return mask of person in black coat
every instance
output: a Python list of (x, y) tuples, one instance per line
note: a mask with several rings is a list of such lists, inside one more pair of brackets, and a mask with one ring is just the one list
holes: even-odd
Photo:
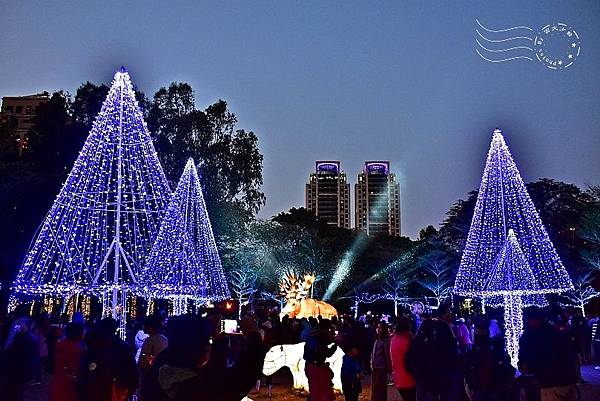
[(475, 322), (474, 341), (474, 345), (467, 354), (465, 360), (465, 379), (474, 401), (495, 400), (507, 400), (509, 397), (509, 392), (515, 373), (515, 368), (512, 367), (510, 359), (504, 348), (504, 339), (497, 337), (490, 339), (489, 322), (486, 318), (480, 318)]
[(13, 324), (11, 332), (5, 346), (4, 363), (3, 367), (5, 379), (5, 385), (3, 390), (0, 389), (1, 399), (4, 401), (22, 401), (23, 399), (26, 382), (30, 380), (34, 375), (35, 359), (39, 357), (39, 353), (38, 348), (31, 334), (31, 321), (27, 318), (21, 318), (16, 320)]
[[(229, 367), (220, 352), (214, 353), (211, 344), (212, 329), (206, 319), (193, 315), (181, 315), (169, 319), (166, 333), (170, 345), (158, 355), (151, 369), (143, 374), (140, 395), (141, 401), (239, 401), (249, 392), (261, 375), (265, 352), (262, 340), (255, 324), (241, 324), (245, 342), (242, 347), (238, 360), (233, 366)], [(214, 345), (222, 343), (217, 338)]]
[(125, 399), (136, 391), (139, 379), (133, 349), (117, 335), (118, 322), (111, 317), (103, 319), (94, 326), (86, 336), (84, 343), (84, 352), (82, 358), (80, 390), (80, 399), (88, 401), (110, 401), (116, 399)]
[(532, 374), (540, 387), (542, 401), (556, 399), (577, 400), (577, 391), (575, 385), (579, 378), (575, 365), (571, 356), (568, 337), (561, 333), (546, 320), (542, 310), (536, 307), (530, 307), (525, 310), (525, 319), (527, 323), (520, 340), (519, 355), (519, 365)]
[(417, 386), (417, 399), (440, 401), (456, 401), (462, 399), (462, 390), (461, 386), (463, 377), (458, 357), (458, 346), (449, 322), (454, 318), (449, 305), (442, 304), (438, 310), (439, 318), (423, 321), (416, 336), (412, 341), (406, 357), (407, 370), (414, 376)]

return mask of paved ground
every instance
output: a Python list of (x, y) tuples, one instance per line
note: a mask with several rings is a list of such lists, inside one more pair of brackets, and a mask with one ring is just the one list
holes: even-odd
[[(600, 370), (594, 370), (592, 366), (584, 366), (582, 369), (582, 374), (584, 378), (589, 383), (582, 385), (577, 385), (581, 395), (581, 401), (600, 401)], [(281, 401), (296, 401), (305, 400), (307, 396), (297, 395), (290, 391), (291, 375), (288, 377), (284, 375), (277, 375), (274, 379), (274, 386), (272, 394), (272, 400)], [(270, 401), (267, 388), (262, 387), (259, 392), (253, 391), (248, 396), (254, 401)], [(360, 396), (359, 401), (370, 401), (370, 387), (368, 375), (363, 385), (363, 391)], [(388, 389), (388, 401), (402, 401), (395, 388), (391, 386)], [(338, 396), (337, 401), (343, 400), (343, 396)]]
[[(291, 375), (282, 372), (275, 375), (273, 382), (274, 382), (271, 400), (268, 394), (268, 388), (262, 387), (259, 392), (254, 391), (249, 394), (250, 398), (255, 401), (268, 401), (272, 400), (281, 401), (296, 401), (305, 400), (306, 396), (294, 394), (290, 389), (291, 379)], [(594, 369), (590, 366), (584, 366), (582, 369), (583, 377), (589, 383), (578, 386), (581, 396), (581, 401), (596, 401), (600, 400), (600, 371)], [(50, 376), (44, 376), (42, 385), (29, 387), (26, 389), (25, 401), (47, 401), (48, 384), (50, 380)], [(370, 387), (366, 382), (360, 397), (360, 401), (369, 401), (370, 397)], [(389, 386), (388, 401), (400, 401), (394, 388)], [(339, 401), (343, 400), (343, 396), (337, 396)]]
[(595, 401), (600, 400), (600, 370), (594, 370), (592, 366), (587, 365), (582, 367), (582, 375), (584, 380), (588, 381), (588, 384), (577, 386), (580, 390), (581, 398), (582, 401)]

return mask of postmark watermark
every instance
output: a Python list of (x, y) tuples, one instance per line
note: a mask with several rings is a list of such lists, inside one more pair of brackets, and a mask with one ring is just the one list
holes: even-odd
[(517, 26), (500, 29), (492, 29), (484, 25), (476, 18), (475, 39), (476, 45), (475, 49), (478, 55), (484, 60), (491, 63), (500, 63), (518, 60), (536, 61), (548, 68), (554, 70), (562, 70), (572, 66), (581, 53), (581, 42), (579, 34), (573, 27), (561, 22), (549, 24), (537, 30), (527, 26)]

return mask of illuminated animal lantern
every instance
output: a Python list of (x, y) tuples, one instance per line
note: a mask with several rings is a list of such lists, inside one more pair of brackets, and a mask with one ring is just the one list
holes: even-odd
[[(292, 373), (293, 383), (293, 389), (300, 390), (309, 391), (308, 380), (305, 374), (305, 361), (303, 357), (305, 342), (297, 344), (287, 344), (274, 346), (266, 353), (263, 369), (263, 374), (269, 376), (273, 374), (283, 367), (288, 367)], [(334, 391), (342, 392), (341, 381), (341, 370), (344, 354), (342, 350), (338, 347), (333, 355), (326, 359), (334, 375), (333, 382)]]
[(298, 301), (293, 299), (289, 300), (281, 312), (281, 316), (287, 315), (291, 318), (299, 318), (297, 319), (322, 316), (325, 319), (330, 319), (334, 316), (338, 316), (337, 310), (331, 305), (325, 302), (316, 300), (309, 298)]
[(330, 319), (334, 316), (338, 316), (337, 310), (331, 305), (322, 301), (318, 301), (308, 297), (309, 292), (312, 286), (317, 279), (314, 273), (304, 274), (304, 278), (302, 282), (295, 273), (288, 273), (281, 278), (279, 285), (281, 294), (287, 301), (287, 303), (281, 312), (281, 317), (286, 315), (292, 318), (304, 318), (321, 316), (326, 319)]

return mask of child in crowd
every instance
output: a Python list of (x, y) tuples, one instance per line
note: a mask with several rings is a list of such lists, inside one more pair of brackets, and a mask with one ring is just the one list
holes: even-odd
[(362, 372), (359, 356), (359, 351), (357, 346), (353, 345), (348, 347), (344, 356), (341, 371), (342, 390), (346, 401), (357, 401), (362, 389), (360, 380), (362, 376), (361, 372)]

